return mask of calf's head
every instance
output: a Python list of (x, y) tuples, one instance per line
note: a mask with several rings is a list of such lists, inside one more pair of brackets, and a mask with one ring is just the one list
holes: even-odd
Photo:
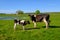
[(25, 21), (26, 24), (30, 24), (30, 21)]

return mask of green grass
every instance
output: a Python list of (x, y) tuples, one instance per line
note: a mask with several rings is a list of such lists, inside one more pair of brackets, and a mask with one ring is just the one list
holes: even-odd
[[(13, 20), (0, 20), (0, 40), (60, 40), (60, 14), (50, 14), (50, 20), (52, 21), (50, 22), (50, 28), (49, 29), (45, 29), (45, 23), (43, 22), (42, 23), (37, 23), (37, 28), (39, 28), (39, 29), (33, 29), (33, 24), (27, 15), (20, 15), (19, 17), (23, 17), (23, 16), (28, 17), (26, 20), (30, 20), (31, 24), (26, 25), (25, 28), (32, 28), (32, 29), (28, 29), (23, 31), (23, 30), (21, 30), (22, 28), (21, 25), (17, 25), (16, 30), (14, 31), (13, 26), (14, 26), (14, 21)], [(11, 16), (11, 15), (8, 15), (8, 16)], [(12, 16), (15, 16), (15, 15), (12, 15)], [(7, 14), (6, 14), (7, 15)]]

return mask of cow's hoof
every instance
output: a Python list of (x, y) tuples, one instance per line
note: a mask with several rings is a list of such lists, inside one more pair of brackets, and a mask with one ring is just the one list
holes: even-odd
[(47, 27), (46, 29), (48, 29)]

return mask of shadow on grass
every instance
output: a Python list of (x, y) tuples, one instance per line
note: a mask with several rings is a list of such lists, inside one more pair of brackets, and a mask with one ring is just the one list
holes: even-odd
[(30, 30), (37, 29), (41, 29), (39, 28), (25, 28), (25, 30)]
[[(41, 28), (25, 28), (25, 30), (32, 30), (39, 29)], [(60, 26), (49, 26), (49, 28), (60, 28)], [(42, 28), (46, 28), (46, 26), (42, 26)], [(19, 29), (22, 30), (24, 29)]]
[[(39, 29), (41, 28), (25, 28), (25, 30), (32, 30)], [(22, 30), (24, 29), (19, 29)]]
[[(49, 26), (49, 28), (60, 28), (60, 26)], [(42, 26), (45, 28), (47, 26)]]

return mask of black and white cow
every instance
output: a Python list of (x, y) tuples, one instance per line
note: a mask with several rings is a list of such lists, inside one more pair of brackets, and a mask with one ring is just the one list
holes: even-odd
[(25, 20), (20, 20), (14, 19), (14, 31), (16, 28), (17, 23), (18, 24), (22, 25), (24, 31), (25, 28), (23, 27), (28, 24), (30, 24), (30, 22)]
[(39, 14), (37, 15), (29, 15), (33, 23), (34, 23), (34, 27), (36, 28), (36, 22), (43, 22), (41, 21), (45, 22), (46, 26), (47, 29), (49, 25), (49, 14)]

